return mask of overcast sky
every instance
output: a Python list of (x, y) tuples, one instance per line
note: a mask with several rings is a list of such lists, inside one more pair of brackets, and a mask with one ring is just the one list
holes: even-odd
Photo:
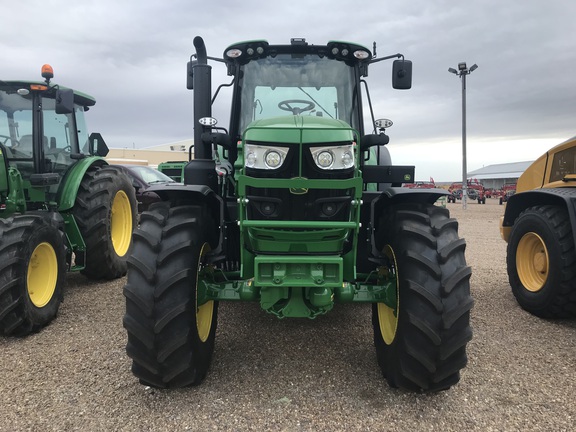
[[(469, 172), (490, 164), (533, 160), (552, 146), (576, 135), (576, 2), (570, 0), (476, 1), (413, 0), (409, 1), (375, 0), (356, 2), (339, 0), (264, 2), (260, 0), (226, 1), (169, 0), (165, 1), (81, 0), (21, 0), (3, 8), (0, 31), (1, 79), (40, 79), (40, 68), (45, 62), (54, 66), (54, 82), (92, 94), (98, 102), (87, 114), (90, 130), (101, 132), (110, 147), (140, 148), (192, 138), (192, 92), (185, 89), (186, 64), (193, 51), (193, 39), (197, 34), (205, 39), (209, 56), (220, 57), (227, 46), (241, 40), (265, 39), (274, 44), (288, 44), (291, 37), (305, 37), (310, 44), (324, 44), (330, 40), (354, 41), (370, 48), (375, 40), (379, 57), (400, 52), (413, 62), (413, 89), (405, 91), (391, 89), (391, 61), (372, 64), (368, 79), (376, 118), (389, 118), (395, 123), (388, 131), (393, 164), (415, 165), (417, 180), (454, 181), (462, 178), (462, 98), (460, 78), (448, 72), (449, 67), (457, 68), (459, 61), (479, 66), (467, 79), (467, 167)], [(225, 117), (230, 103), (226, 92), (216, 100), (214, 114)], [(229, 79), (220, 63), (213, 64), (213, 87)], [(228, 126), (227, 118), (219, 118), (220, 124)]]

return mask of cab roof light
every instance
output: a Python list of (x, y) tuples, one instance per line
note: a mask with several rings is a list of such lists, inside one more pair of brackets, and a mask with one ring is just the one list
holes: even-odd
[(49, 84), (50, 80), (54, 77), (54, 74), (52, 66), (48, 64), (44, 64), (41, 69), (41, 75), (44, 79), (45, 77), (46, 84)]
[(232, 60), (241, 61), (242, 63), (261, 57), (265, 54), (268, 43), (264, 40), (256, 40), (254, 41), (250, 41), (238, 43), (231, 46), (225, 51), (225, 58)]
[(236, 48), (232, 48), (234, 49), (231, 49), (226, 52), (226, 56), (232, 58), (237, 58), (241, 56), (242, 54), (242, 50)]
[(330, 41), (327, 46), (328, 46), (329, 53), (337, 59), (344, 60), (354, 60), (354, 59), (362, 61), (371, 58), (371, 53), (367, 49), (360, 45), (353, 44), (345, 42), (334, 41)]
[(370, 53), (364, 50), (355, 50), (353, 54), (356, 59), (362, 60), (366, 59), (370, 57)]

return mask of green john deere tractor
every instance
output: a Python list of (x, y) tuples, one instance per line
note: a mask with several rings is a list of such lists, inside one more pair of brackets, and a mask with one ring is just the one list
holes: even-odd
[[(416, 391), (440, 391), (457, 383), (467, 360), (466, 345), (473, 335), (468, 321), (473, 303), (469, 285), (471, 271), (465, 260), (465, 241), (459, 238), (457, 221), (449, 217), (449, 211), (433, 204), (448, 192), (438, 189), (410, 189), (399, 187), (414, 180), (414, 166), (391, 166), (385, 130), (392, 122), (374, 119), (365, 77), (371, 64), (393, 58), (392, 83), (398, 90), (411, 88), (411, 63), (400, 54), (378, 58), (363, 46), (344, 42), (310, 45), (303, 39), (293, 39), (289, 45), (272, 45), (262, 40), (234, 44), (225, 50), (223, 59), (208, 58), (203, 39), (194, 39), (196, 53), (188, 64), (188, 88), (194, 90), (194, 158), (184, 167), (184, 184), (150, 188), (163, 199), (144, 212), (133, 238), (133, 252), (128, 262), (124, 325), (128, 332), (127, 354), (133, 359), (132, 371), (142, 384), (165, 388), (199, 384), (207, 375), (214, 347), (219, 301), (258, 301), (262, 309), (278, 317), (313, 318), (331, 311), (335, 303), (371, 303), (377, 361), (390, 385)], [(207, 59), (223, 62), (232, 78), (231, 116), (228, 129), (219, 126), (212, 116), (211, 69)], [(364, 115), (371, 117), (374, 131), (364, 132)]]
[(39, 330), (56, 316), (63, 297), (63, 288), (66, 271), (80, 271), (91, 279), (111, 279), (123, 276), (128, 268), (126, 263), (136, 216), (136, 203), (132, 184), (122, 173), (107, 164), (103, 157), (109, 152), (101, 136), (95, 133), (88, 136), (83, 112), (95, 104), (95, 100), (88, 95), (49, 83), (54, 74), (48, 64), (41, 69), (45, 82), (15, 81), (0, 81), (0, 334), (22, 336)]

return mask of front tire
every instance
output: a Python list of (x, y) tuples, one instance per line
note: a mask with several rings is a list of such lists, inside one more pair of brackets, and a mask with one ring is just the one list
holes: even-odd
[(23, 336), (36, 332), (53, 320), (56, 316), (63, 297), (63, 288), (66, 270), (66, 251), (62, 232), (48, 219), (42, 216), (23, 215), (0, 221), (0, 332), (6, 335)]
[(512, 291), (520, 306), (527, 311), (537, 316), (545, 318), (570, 318), (576, 316), (576, 253), (571, 223), (566, 208), (546, 205), (531, 207), (520, 214), (513, 226), (508, 243), (507, 256), (507, 270)]
[(210, 249), (210, 242), (215, 231), (214, 223), (205, 205), (183, 205), (171, 207), (169, 203), (163, 202), (154, 205), (142, 214), (140, 226), (134, 233), (134, 250), (129, 262), (127, 283), (124, 289), (126, 300), (124, 326), (128, 332), (127, 355), (133, 359), (132, 371), (142, 384), (163, 388), (174, 388), (199, 384), (205, 377), (210, 365), (214, 347), (217, 318), (217, 302), (209, 301), (199, 305), (199, 273), (204, 265), (204, 257)]
[(77, 256), (77, 264), (84, 265), (83, 274), (92, 279), (113, 279), (125, 275), (127, 270), (127, 261), (131, 244), (132, 232), (137, 223), (137, 206), (134, 189), (127, 177), (116, 168), (108, 165), (100, 168), (90, 169), (85, 175), (80, 186), (73, 212), (86, 245), (86, 259), (82, 256)]
[(384, 376), (391, 386), (419, 392), (432, 392), (446, 389), (458, 382), (460, 378), (460, 371), (467, 363), (466, 346), (472, 335), (469, 320), (473, 301), (470, 295), (469, 279), (472, 271), (466, 264), (464, 255), (465, 241), (458, 238), (456, 219), (450, 219), (448, 210), (429, 204), (403, 204), (387, 208), (380, 219), (377, 234), (377, 244), (388, 262), (388, 270), (396, 274), (397, 286), (396, 307), (392, 308), (381, 303), (373, 305), (374, 340), (378, 362)]

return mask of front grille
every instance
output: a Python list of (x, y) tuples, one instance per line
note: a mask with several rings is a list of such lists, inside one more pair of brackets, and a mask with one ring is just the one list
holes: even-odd
[(248, 218), (252, 220), (276, 220), (327, 221), (348, 221), (350, 216), (350, 204), (353, 194), (353, 190), (311, 189), (303, 194), (295, 194), (286, 189), (271, 189), (248, 187), (248, 197), (249, 201), (247, 206)]
[[(247, 217), (253, 220), (347, 221), (350, 217), (350, 203), (354, 193), (353, 189), (313, 189), (293, 191), (288, 189), (247, 187), (247, 197), (249, 201), (247, 207)], [(301, 177), (308, 179), (351, 179), (354, 175), (354, 167), (347, 170), (332, 171), (319, 169), (314, 162), (308, 145), (302, 145), (302, 166), (300, 166), (300, 145), (290, 145), (286, 159), (282, 167), (276, 170), (262, 170), (246, 168), (246, 175), (259, 178), (287, 179)], [(327, 146), (328, 144), (317, 143), (313, 146)], [(332, 145), (342, 145), (342, 143), (332, 143)], [(266, 143), (257, 143), (262, 146)]]

